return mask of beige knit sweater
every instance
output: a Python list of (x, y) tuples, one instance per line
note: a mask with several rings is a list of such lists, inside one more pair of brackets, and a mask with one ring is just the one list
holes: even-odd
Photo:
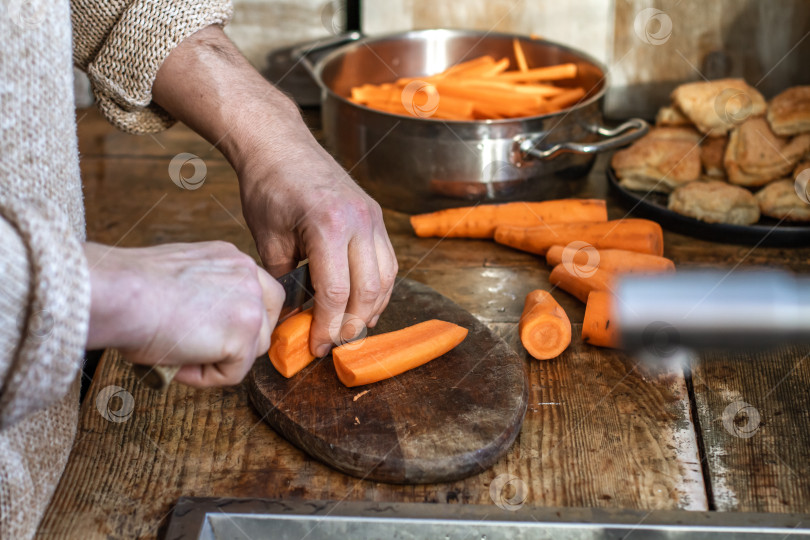
[(0, 0), (0, 147), (0, 359), (0, 539), (32, 538), (64, 469), (77, 426), (79, 376), (88, 326), (90, 289), (87, 264), (80, 244), (86, 236), (73, 103), (72, 63), (88, 72), (101, 110), (114, 125), (127, 131), (144, 133), (164, 129), (172, 123), (167, 114), (151, 102), (151, 86), (162, 61), (182, 39), (208, 25), (226, 23), (232, 11), (227, 0)]

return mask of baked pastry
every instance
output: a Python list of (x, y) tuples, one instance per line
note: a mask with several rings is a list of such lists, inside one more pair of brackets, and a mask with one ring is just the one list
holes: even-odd
[(611, 163), (623, 187), (634, 190), (656, 191), (669, 192), (680, 185), (699, 179), (701, 169), (699, 145), (699, 134), (692, 128), (652, 128), (649, 133), (627, 148), (615, 153)]
[[(804, 161), (800, 161), (795, 167), (793, 173), (793, 178), (796, 178), (805, 171), (810, 171), (810, 164), (810, 160), (806, 160)], [(810, 176), (810, 172), (804, 173)]]
[(790, 140), (776, 135), (772, 132), (768, 123), (763, 117), (749, 119), (731, 131), (724, 157), (724, 163), (729, 181), (735, 184), (747, 186), (760, 186), (789, 174), (798, 162), (810, 149), (810, 134), (799, 135)]
[(710, 179), (726, 179), (726, 174), (724, 164), (724, 157), (726, 146), (728, 141), (728, 137), (708, 137), (702, 141), (700, 151), (700, 157), (704, 175)]
[(729, 130), (749, 117), (763, 115), (766, 110), (766, 102), (760, 93), (741, 79), (720, 79), (711, 81), (690, 83), (679, 86), (672, 92), (672, 101), (701, 132), (713, 137), (725, 135)]
[(746, 189), (717, 180), (705, 182), (694, 182), (678, 188), (669, 197), (668, 208), (678, 213), (711, 223), (723, 223), (741, 225), (747, 225), (757, 222), (760, 216), (759, 206), (753, 195)]
[(664, 127), (671, 126), (669, 127), (692, 126), (691, 122), (676, 106), (667, 106), (659, 109), (659, 110), (656, 116), (656, 126)]
[(767, 118), (774, 133), (785, 136), (810, 132), (810, 86), (797, 86), (788, 89), (773, 98), (768, 107)]
[(759, 205), (762, 214), (787, 221), (810, 221), (810, 203), (806, 202), (800, 198), (797, 192), (797, 183), (792, 179), (783, 179), (769, 184), (756, 193), (755, 197)]

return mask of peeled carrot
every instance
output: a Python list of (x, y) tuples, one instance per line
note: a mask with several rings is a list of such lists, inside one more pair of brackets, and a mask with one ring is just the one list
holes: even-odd
[(554, 267), (549, 276), (550, 283), (571, 294), (584, 303), (588, 300), (588, 295), (593, 291), (611, 291), (614, 276), (610, 273), (600, 269), (597, 269), (586, 272), (578, 272), (574, 269), (567, 268), (566, 265), (561, 264)]
[(529, 293), (526, 298), (519, 325), (520, 338), (524, 346), (531, 356), (539, 360), (551, 359), (557, 357), (567, 348), (571, 341), (571, 324), (564, 310), (548, 292), (543, 290), (536, 290)]
[(280, 374), (287, 378), (293, 377), (316, 358), (310, 352), (309, 336), (314, 312), (310, 309), (294, 315), (286, 319), (275, 328), (271, 336), (271, 344), (268, 355), (273, 365)]
[[(351, 89), (350, 101), (393, 114), (431, 118), (455, 120), (496, 119), (526, 117), (552, 113), (578, 102), (586, 93), (583, 87), (556, 87), (554, 81), (576, 78), (577, 66), (572, 63), (529, 69), (524, 52), (519, 41), (515, 39), (513, 46), (517, 70), (509, 72), (510, 59), (506, 57), (496, 61), (492, 56), (484, 56), (456, 64), (439, 73), (417, 77), (401, 78), (392, 83), (360, 85)], [(399, 102), (402, 89), (415, 80), (433, 85), (440, 95), (439, 106), (428, 114), (414, 108), (402, 107)], [(461, 113), (456, 106), (442, 106), (440, 102), (452, 98), (473, 104), (469, 113), (470, 104), (465, 104)]]
[(494, 237), (496, 242), (543, 256), (552, 245), (566, 245), (576, 241), (586, 242), (597, 249), (607, 249), (612, 248), (663, 256), (663, 233), (661, 227), (655, 222), (643, 219), (623, 219), (597, 223), (574, 223), (548, 222), (540, 226), (526, 227), (507, 225), (498, 225)]
[(396, 331), (366, 338), (359, 345), (355, 342), (335, 348), (332, 352), (336, 371), (339, 378), (345, 386), (350, 387), (368, 384), (392, 377), (422, 365), (450, 351), (465, 339), (468, 330), (452, 323), (435, 319), (427, 321)]
[(525, 55), (523, 50), (518, 39), (514, 37), (513, 42), (513, 47), (516, 60), (518, 67), (521, 72), (526, 72), (529, 70)]
[(568, 79), (575, 78), (578, 72), (576, 64), (570, 63), (553, 66), (541, 67), (528, 70), (524, 72), (520, 71), (515, 71), (503, 73), (498, 77), (502, 80), (507, 80), (513, 82), (531, 82), (543, 80), (547, 81)]
[(561, 199), (541, 202), (518, 202), (494, 205), (482, 204), (478, 206), (448, 209), (431, 213), (415, 215), (409, 219), (417, 237), (429, 237), (492, 238), (498, 226), (530, 227), (546, 223), (583, 222), (607, 221), (606, 201), (597, 199)]
[(587, 245), (579, 247), (576, 243), (564, 247), (560, 245), (551, 246), (545, 254), (547, 264), (552, 267), (565, 262), (587, 271), (591, 268), (598, 268), (615, 274), (624, 273), (666, 273), (675, 271), (675, 266), (672, 260), (667, 258), (649, 254), (617, 249), (597, 249)]
[(589, 294), (587, 299), (582, 330), (582, 338), (584, 342), (596, 346), (614, 348), (620, 348), (619, 327), (616, 320), (613, 307), (615, 300), (614, 296), (608, 291), (594, 291)]

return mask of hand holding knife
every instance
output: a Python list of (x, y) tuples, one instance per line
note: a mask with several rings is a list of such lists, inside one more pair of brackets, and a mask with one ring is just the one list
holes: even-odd
[[(285, 297), (277, 322), (280, 323), (293, 314), (314, 296), (314, 292), (308, 263), (304, 263), (294, 270), (282, 276), (278, 280), (284, 289)], [(156, 390), (161, 390), (167, 387), (182, 366), (178, 365), (159, 365), (133, 364), (132, 369), (141, 382)]]

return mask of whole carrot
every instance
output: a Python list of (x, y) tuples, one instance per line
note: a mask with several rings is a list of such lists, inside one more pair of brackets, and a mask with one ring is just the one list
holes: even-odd
[(551, 223), (578, 222), (582, 221), (593, 222), (607, 222), (607, 212), (604, 200), (592, 199), (562, 199), (542, 202), (518, 202), (502, 204), (484, 204), (472, 207), (453, 208), (425, 214), (414, 215), (409, 219), (417, 237), (429, 237), (492, 238), (497, 227), (508, 225), (522, 227), (528, 227)]
[(586, 271), (560, 264), (555, 266), (549, 276), (550, 283), (571, 294), (584, 303), (592, 291), (608, 291), (612, 290), (613, 275), (601, 269), (593, 269)]
[(496, 242), (543, 256), (553, 245), (566, 245), (575, 241), (581, 241), (590, 244), (597, 249), (617, 248), (642, 253), (647, 253), (659, 256), (663, 256), (663, 233), (660, 225), (652, 221), (643, 219), (624, 219), (597, 223), (580, 222), (576, 223), (545, 223), (541, 226), (529, 227), (502, 225), (497, 227), (494, 238)]
[(559, 264), (570, 264), (577, 268), (598, 268), (615, 274), (624, 273), (666, 273), (675, 271), (675, 266), (672, 260), (659, 256), (619, 249), (597, 249), (584, 242), (573, 242), (567, 246), (557, 245), (550, 247), (546, 253), (546, 261), (549, 266), (553, 267)]
[(564, 310), (548, 292), (543, 290), (536, 290), (529, 293), (526, 298), (519, 325), (519, 329), (521, 341), (529, 354), (540, 361), (557, 357), (567, 348), (571, 341), (571, 324)]

